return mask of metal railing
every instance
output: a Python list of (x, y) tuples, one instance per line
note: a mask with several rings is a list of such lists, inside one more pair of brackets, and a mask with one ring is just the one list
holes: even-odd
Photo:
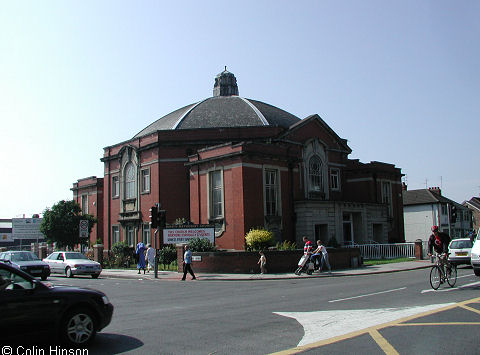
[(360, 252), (363, 259), (384, 259), (407, 258), (415, 258), (414, 243), (392, 243), (390, 244), (360, 244), (348, 245), (345, 247), (355, 247), (360, 248)]

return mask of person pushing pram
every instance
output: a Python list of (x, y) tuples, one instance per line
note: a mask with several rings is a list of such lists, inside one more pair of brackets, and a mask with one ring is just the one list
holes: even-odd
[(304, 249), (304, 254), (301, 258), (298, 263), (298, 267), (295, 272), (296, 275), (300, 275), (303, 271), (310, 275), (313, 273), (313, 262), (311, 259), (313, 246), (306, 236), (304, 236), (303, 238), (304, 244), (305, 242)]

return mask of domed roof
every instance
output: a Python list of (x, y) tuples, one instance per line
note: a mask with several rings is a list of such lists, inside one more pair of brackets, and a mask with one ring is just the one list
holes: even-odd
[(156, 132), (158, 130), (177, 130), (186, 129), (219, 128), (245, 127), (258, 126), (277, 126), (287, 128), (301, 120), (299, 118), (283, 110), (271, 105), (255, 100), (245, 98), (238, 96), (238, 89), (235, 76), (229, 72), (225, 70), (216, 76), (214, 88), (214, 96), (199, 102), (191, 104), (176, 110), (164, 116), (151, 124), (134, 136), (136, 138)]

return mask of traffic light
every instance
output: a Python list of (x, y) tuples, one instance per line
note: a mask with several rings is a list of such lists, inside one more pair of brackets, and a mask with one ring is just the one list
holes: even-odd
[(159, 210), (158, 213), (158, 227), (161, 228), (165, 228), (166, 224), (166, 211), (164, 210)]
[(149, 211), (150, 211), (150, 217), (149, 215), (150, 220), (150, 224), (151, 228), (157, 228), (158, 226), (158, 207), (156, 206), (152, 206)]
[(455, 205), (453, 205), (451, 206), (450, 223), (455, 223), (457, 219), (457, 209)]

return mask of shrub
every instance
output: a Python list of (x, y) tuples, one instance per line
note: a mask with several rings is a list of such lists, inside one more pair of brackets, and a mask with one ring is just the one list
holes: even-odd
[(272, 232), (261, 228), (252, 228), (246, 235), (245, 237), (246, 249), (250, 251), (256, 251), (263, 250), (267, 248), (272, 244), (273, 234)]
[(215, 247), (208, 239), (202, 238), (192, 238), (188, 243), (189, 247), (192, 252), (204, 252), (215, 251)]
[(158, 262), (159, 264), (168, 265), (170, 264), (177, 259), (177, 253), (176, 249), (174, 245), (168, 245), (158, 251)]
[(281, 242), (278, 242), (275, 247), (278, 250), (283, 251), (290, 250), (294, 250), (296, 249), (296, 245), (295, 242), (285, 241)]
[(112, 255), (112, 259), (110, 262), (112, 266), (119, 267), (128, 267), (135, 262), (135, 254), (133, 248), (129, 247), (125, 242), (117, 242), (112, 245), (111, 249)]

